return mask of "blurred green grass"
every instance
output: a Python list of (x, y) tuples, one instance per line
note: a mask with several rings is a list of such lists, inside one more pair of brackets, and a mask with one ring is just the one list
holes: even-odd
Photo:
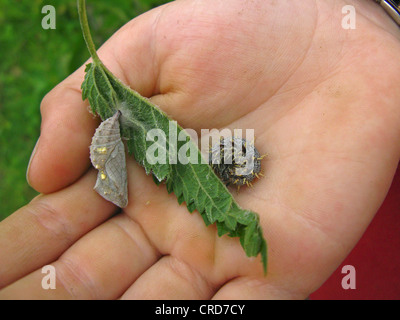
[[(25, 175), (30, 156), (39, 135), (40, 125), (40, 103), (45, 94), (85, 62), (89, 56), (81, 33), (76, 6), (76, 0), (60, 0), (54, 1), (22, 0), (16, 1), (0, 0), (0, 221), (16, 210), (30, 201), (37, 193), (27, 184)], [(164, 0), (97, 0), (87, 2), (88, 19), (97, 48), (119, 28), (134, 17), (157, 6), (170, 1)], [(42, 6), (52, 4), (56, 10), (56, 29), (43, 30), (40, 23), (45, 15), (41, 13)]]

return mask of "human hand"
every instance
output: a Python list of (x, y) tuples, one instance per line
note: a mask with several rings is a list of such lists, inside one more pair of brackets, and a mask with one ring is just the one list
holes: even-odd
[[(311, 0), (298, 2), (242, 1), (188, 1), (174, 2), (151, 11), (133, 20), (116, 33), (99, 51), (100, 58), (115, 75), (143, 95), (149, 97), (184, 128), (254, 128), (257, 148), (269, 158), (262, 163), (266, 177), (256, 182), (253, 189), (243, 188), (235, 197), (240, 205), (258, 212), (269, 248), (268, 273), (264, 278), (259, 258), (247, 259), (237, 238), (217, 237), (215, 226), (206, 227), (198, 213), (189, 214), (185, 206), (179, 206), (174, 195), (169, 195), (163, 185), (157, 186), (132, 159), (128, 158), (129, 190), (129, 206), (115, 216), (117, 208), (92, 191), (96, 175), (89, 162), (89, 145), (98, 122), (88, 112), (87, 102), (82, 102), (80, 88), (84, 74), (83, 66), (50, 92), (41, 104), (42, 122), (41, 135), (28, 174), (31, 185), (43, 194), (0, 223), (0, 289), (0, 298), (201, 299), (228, 299), (305, 298), (323, 283), (355, 245), (385, 197), (400, 157), (400, 93), (397, 89), (400, 72), (400, 31), (373, 2), (352, 1), (357, 11), (357, 27), (354, 31), (341, 29), (343, 1), (325, 2)], [(57, 290), (43, 290), (41, 267), (47, 264), (54, 265), (57, 276)]]

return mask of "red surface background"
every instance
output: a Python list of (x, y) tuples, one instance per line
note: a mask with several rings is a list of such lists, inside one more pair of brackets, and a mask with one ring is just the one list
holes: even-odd
[[(323, 285), (315, 292), (310, 297), (310, 299), (392, 299), (400, 300), (400, 166), (399, 166), (386, 199), (378, 212), (362, 237), (350, 254), (339, 267)], [(356, 272), (356, 289), (343, 289), (341, 285), (342, 278), (347, 275), (341, 273), (343, 265), (354, 265)]]

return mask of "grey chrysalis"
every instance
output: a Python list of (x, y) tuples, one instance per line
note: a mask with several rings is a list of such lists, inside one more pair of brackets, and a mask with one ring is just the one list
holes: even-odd
[(92, 139), (92, 143), (90, 147), (90, 158), (94, 167), (99, 171), (94, 189), (104, 198), (122, 208), (126, 207), (128, 203), (127, 176), (125, 153), (124, 145), (121, 139), (119, 119), (121, 111), (117, 111), (114, 115), (102, 122), (96, 130)]

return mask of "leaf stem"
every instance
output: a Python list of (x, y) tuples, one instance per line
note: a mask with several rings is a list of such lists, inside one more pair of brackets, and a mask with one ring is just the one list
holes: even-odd
[(91, 36), (90, 30), (87, 18), (85, 0), (78, 0), (78, 9), (79, 19), (83, 35), (85, 41), (90, 54), (95, 64), (100, 65), (101, 61), (97, 54), (95, 46)]

